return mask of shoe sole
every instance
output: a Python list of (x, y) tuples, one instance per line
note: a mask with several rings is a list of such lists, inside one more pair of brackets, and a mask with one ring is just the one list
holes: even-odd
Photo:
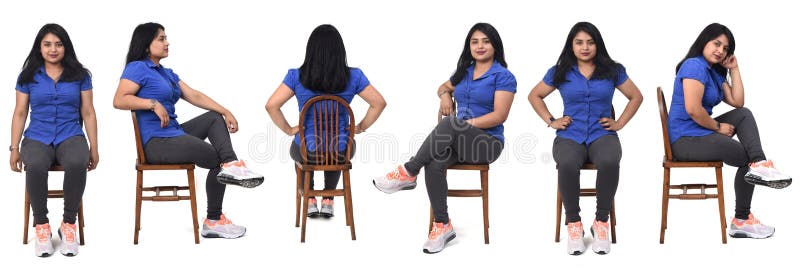
[(755, 175), (751, 173), (745, 174), (745, 181), (751, 184), (756, 185), (770, 187), (768, 188), (780, 189), (788, 187), (792, 182), (791, 178), (783, 180), (774, 180), (770, 181), (764, 180), (759, 176)]
[(734, 232), (729, 232), (729, 236), (733, 238), (744, 238), (761, 239), (765, 239), (771, 237), (774, 233), (764, 236), (753, 235), (753, 234), (747, 232), (741, 231), (732, 231)]
[(225, 184), (234, 185), (246, 188), (254, 188), (262, 184), (265, 178), (262, 177), (252, 178), (240, 180), (234, 179), (233, 176), (222, 174), (218, 174), (217, 177), (218, 182)]
[(320, 216), (320, 213), (318, 212), (310, 212), (312, 213), (308, 213), (307, 216), (309, 218), (316, 218)]
[(233, 239), (242, 237), (245, 235), (246, 231), (240, 235), (237, 236), (233, 235), (227, 235), (214, 232), (209, 232), (201, 231), (201, 236), (203, 236), (205, 238), (218, 238)]
[(442, 248), (436, 251), (430, 251), (427, 249), (423, 249), (423, 252), (427, 254), (434, 254), (440, 252), (446, 247), (449, 242), (456, 238), (456, 234), (454, 232), (453, 235), (447, 238)]
[(413, 183), (406, 186), (393, 191), (391, 190), (381, 189), (383, 188), (378, 187), (374, 180), (373, 181), (373, 185), (379, 190), (385, 193), (390, 194), (400, 191), (405, 190), (412, 190), (416, 188), (417, 184), (418, 183), (414, 182)]

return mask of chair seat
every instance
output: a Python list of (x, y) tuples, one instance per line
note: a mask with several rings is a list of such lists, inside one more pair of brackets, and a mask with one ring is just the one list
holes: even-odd
[(448, 169), (457, 170), (489, 170), (489, 164), (474, 164), (460, 163), (456, 163), (456, 164), (449, 166)]
[(136, 169), (137, 171), (148, 170), (192, 170), (196, 167), (195, 166), (194, 164), (141, 164), (137, 163), (136, 165)]
[(333, 165), (322, 165), (304, 164), (299, 162), (295, 162), (296, 167), (300, 169), (302, 171), (335, 171), (348, 170), (352, 169), (352, 163)]
[(704, 167), (722, 167), (724, 162), (718, 161), (696, 162), (671, 161), (666, 159), (666, 156), (663, 161), (662, 166), (666, 168), (681, 168)]

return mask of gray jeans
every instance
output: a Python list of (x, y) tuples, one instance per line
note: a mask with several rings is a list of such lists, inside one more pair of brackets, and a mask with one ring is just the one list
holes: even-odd
[(447, 211), (447, 195), (448, 187), (446, 177), (446, 171), (448, 167), (456, 163), (477, 164), (486, 164), (494, 162), (500, 155), (504, 146), (502, 142), (484, 131), (469, 124), (464, 121), (450, 117), (445, 117), (433, 130), (427, 137), (418, 151), (404, 166), (411, 175), (416, 176), (424, 166), (425, 170), (425, 181), (429, 198), (436, 222), (449, 223), (449, 215)]
[[(237, 156), (233, 150), (229, 133), (223, 117), (218, 113), (211, 111), (185, 122), (181, 126), (186, 134), (181, 136), (165, 138), (154, 137), (150, 139), (144, 147), (147, 162), (153, 164), (168, 164), (193, 163), (200, 167), (209, 169), (206, 181), (207, 205), (207, 219), (218, 220), (222, 212), (222, 206), (226, 185), (218, 182), (216, 178), (221, 169), (219, 164), (237, 160)], [(204, 141), (208, 137), (210, 144)]]
[[(341, 175), (341, 171), (324, 171), (324, 175), (325, 181), (324, 190), (329, 190), (336, 189)], [(292, 142), (290, 149), (290, 156), (293, 160), (299, 162), (303, 162), (299, 144)], [(352, 141), (352, 148), (350, 158), (352, 159), (355, 154), (356, 150), (356, 145), (355, 141)], [(311, 172), (311, 177), (309, 186), (313, 191), (314, 187), (314, 172)], [(339, 161), (343, 161), (345, 153), (340, 151), (340, 157)], [(315, 153), (311, 151), (307, 151), (308, 155), (311, 156)], [(326, 199), (333, 199), (333, 197), (323, 197)], [(300, 182), (302, 187), (302, 184), (304, 180)]]
[(736, 199), (735, 217), (739, 219), (747, 219), (750, 213), (750, 207), (754, 190), (754, 185), (747, 183), (743, 178), (749, 170), (748, 164), (766, 159), (761, 144), (759, 132), (752, 112), (746, 108), (738, 108), (716, 117), (717, 122), (732, 124), (735, 128), (735, 133), (739, 141), (718, 133), (695, 137), (681, 137), (672, 144), (673, 156), (677, 161), (722, 161), (727, 164), (738, 168), (734, 181), (734, 187)]
[(565, 211), (567, 222), (577, 222), (581, 221), (579, 204), (580, 188), (580, 170), (582, 165), (587, 162), (593, 163), (597, 168), (597, 176), (595, 184), (597, 196), (595, 219), (607, 223), (612, 203), (619, 183), (619, 165), (622, 153), (619, 138), (615, 135), (606, 135), (599, 138), (588, 145), (578, 143), (570, 139), (559, 137), (555, 138), (553, 146), (553, 154), (558, 170), (558, 185)]
[(47, 216), (48, 171), (51, 166), (58, 164), (64, 167), (63, 189), (64, 193), (64, 208), (63, 221), (74, 225), (85, 187), (89, 155), (88, 144), (84, 136), (73, 136), (61, 142), (58, 146), (46, 145), (38, 141), (26, 138), (22, 141), (20, 151), (22, 161), (25, 167), (26, 179), (26, 187), (33, 212), (34, 224), (40, 224), (49, 223)]

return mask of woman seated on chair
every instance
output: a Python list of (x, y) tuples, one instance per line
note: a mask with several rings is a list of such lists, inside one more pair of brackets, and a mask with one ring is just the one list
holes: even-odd
[[(52, 255), (54, 250), (51, 240), (51, 230), (47, 216), (48, 180), (48, 171), (51, 166), (58, 164), (64, 167), (64, 209), (63, 220), (58, 231), (61, 241), (60, 252), (67, 256), (77, 256), (80, 242), (76, 236), (76, 218), (85, 188), (87, 172), (96, 168), (99, 161), (96, 118), (92, 98), (92, 84), (90, 72), (78, 61), (73, 45), (65, 29), (56, 24), (46, 24), (39, 31), (17, 81), (16, 104), (12, 121), (10, 156), (11, 169), (16, 172), (21, 172), (23, 163), (26, 176), (26, 188), (33, 214), (36, 234), (35, 245), (35, 256), (46, 257)], [(31, 121), (24, 133), (24, 139), (19, 146), (29, 108)], [(84, 124), (87, 136), (81, 128)], [(90, 140), (88, 145), (85, 135)]]
[[(250, 188), (260, 185), (264, 177), (253, 172), (245, 166), (244, 161), (238, 160), (231, 143), (230, 134), (238, 131), (238, 123), (231, 112), (201, 92), (192, 88), (170, 69), (163, 66), (160, 61), (169, 56), (167, 36), (162, 25), (155, 23), (145, 23), (137, 26), (134, 30), (126, 60), (126, 66), (122, 74), (113, 102), (115, 108), (135, 111), (140, 129), (146, 159), (149, 164), (167, 164), (192, 163), (203, 168), (209, 169), (206, 182), (206, 188), (208, 204), (207, 217), (204, 221), (201, 233), (206, 238), (238, 238), (245, 234), (246, 228), (234, 224), (222, 214), (223, 199), (227, 183)], [(195, 106), (209, 111), (182, 124), (178, 124), (175, 106), (179, 99), (183, 99)], [(205, 142), (206, 137), (211, 143)]]
[[(289, 69), (283, 81), (269, 99), (265, 107), (271, 119), (279, 129), (288, 135), (296, 137), (290, 147), (290, 155), (293, 160), (303, 162), (300, 145), (300, 126), (290, 126), (280, 108), (292, 97), (296, 95), (299, 111), (310, 98), (322, 95), (330, 95), (340, 97), (350, 104), (356, 94), (366, 101), (370, 106), (362, 120), (355, 127), (355, 135), (364, 132), (376, 121), (387, 104), (382, 96), (370, 83), (362, 71), (357, 68), (351, 68), (347, 64), (345, 47), (341, 36), (335, 27), (325, 24), (315, 28), (308, 39), (304, 63), (298, 69)], [(333, 197), (322, 197), (320, 210), (317, 206), (316, 196), (308, 199), (308, 217), (314, 218), (320, 216), (328, 218), (334, 216), (333, 203)], [(340, 171), (324, 171), (324, 190), (336, 189), (341, 173)], [(306, 137), (313, 137), (314, 131), (312, 116), (310, 110), (303, 125)], [(348, 137), (349, 135), (345, 120), (338, 125), (340, 136)], [(305, 150), (309, 155), (313, 155), (317, 149), (312, 142), (307, 142)], [(345, 150), (346, 142), (339, 144), (338, 150)], [(314, 183), (312, 171), (309, 188), (313, 189)], [(341, 111), (339, 116), (343, 115), (347, 111)], [(354, 140), (353, 145), (352, 158), (355, 148)]]
[[(635, 114), (643, 100), (642, 94), (627, 74), (623, 66), (610, 58), (599, 30), (590, 22), (579, 22), (574, 25), (570, 31), (556, 65), (550, 68), (542, 80), (532, 90), (529, 95), (529, 101), (538, 115), (546, 122), (547, 126), (557, 130), (553, 146), (553, 155), (558, 171), (558, 185), (565, 211), (569, 237), (567, 245), (568, 253), (574, 255), (583, 254), (585, 247), (583, 240), (584, 232), (579, 213), (580, 175), (581, 166), (587, 162), (594, 163), (597, 168), (596, 188), (597, 192), (597, 204), (595, 216), (591, 229), (594, 239), (592, 246), (593, 251), (599, 254), (610, 253), (609, 228), (609, 214), (619, 180), (619, 165), (621, 158), (621, 145), (616, 132), (622, 129)], [(543, 99), (557, 89), (561, 93), (564, 109), (563, 116), (557, 119), (549, 111)], [(628, 103), (621, 115), (616, 120), (612, 115), (612, 99), (616, 88), (629, 99)]]
[[(767, 160), (761, 145), (758, 128), (752, 112), (744, 106), (744, 89), (736, 56), (734, 55), (735, 41), (732, 33), (726, 26), (713, 22), (701, 32), (685, 57), (677, 66), (668, 124), (670, 140), (675, 161), (722, 161), (727, 164), (738, 168), (734, 184), (736, 199), (735, 216), (730, 224), (729, 235), (736, 238), (768, 238), (774, 233), (774, 228), (760, 223), (750, 212), (750, 207), (755, 185), (762, 185), (774, 188), (783, 188), (791, 184), (791, 178), (775, 169), (771, 160)], [(715, 118), (711, 117), (713, 107), (723, 101), (735, 108)], [(737, 134), (739, 141), (731, 138)]]
[[(386, 193), (414, 189), (417, 183), (416, 178), (422, 168), (425, 168), (425, 181), (434, 217), (433, 227), (423, 247), (424, 253), (437, 253), (444, 249), (447, 243), (456, 237), (447, 209), (447, 187), (446, 172), (448, 167), (457, 163), (474, 164), (486, 164), (494, 162), (500, 155), (504, 146), (503, 123), (508, 116), (516, 88), (515, 76), (507, 70), (502, 41), (496, 29), (488, 23), (477, 23), (469, 31), (454, 74), (440, 86), (437, 93), (441, 101), (439, 113), (445, 116), (427, 137), (414, 156), (407, 162), (398, 166), (386, 175), (375, 179), (373, 183), (380, 190)], [(458, 105), (453, 107), (453, 97)]]

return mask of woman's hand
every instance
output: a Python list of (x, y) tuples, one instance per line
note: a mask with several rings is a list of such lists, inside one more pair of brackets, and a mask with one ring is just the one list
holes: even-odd
[(738, 68), (738, 62), (735, 55), (730, 55), (721, 63), (722, 67), (726, 68), (727, 69), (733, 69)]
[(610, 131), (617, 131), (621, 129), (622, 129), (623, 125), (614, 119), (604, 117), (599, 119), (599, 122), (604, 129)]
[(292, 136), (296, 135), (299, 131), (300, 130), (299, 126), (293, 126), (295, 127), (291, 127), (287, 133), (287, 135)]
[(731, 137), (734, 135), (735, 130), (735, 126), (732, 125), (727, 123), (720, 123), (719, 125), (719, 129), (715, 131), (726, 136)]
[(99, 153), (97, 149), (93, 147), (93, 148), (90, 149), (90, 157), (87, 170), (90, 171), (96, 169), (99, 162)]
[(168, 126), (170, 120), (168, 112), (166, 110), (160, 102), (156, 101), (156, 103), (153, 109), (153, 112), (157, 115), (161, 122), (161, 127), (164, 128)]
[(564, 116), (553, 121), (549, 124), (547, 125), (550, 127), (559, 130), (563, 130), (567, 128), (571, 123), (572, 121), (570, 117), (568, 116)]
[(11, 151), (10, 158), (10, 166), (12, 171), (17, 172), (21, 172), (22, 170), (22, 163), (20, 155), (20, 153), (18, 149), (14, 149)]
[(445, 93), (440, 96), (440, 115), (450, 116), (454, 115), (454, 110), (453, 108), (454, 104), (452, 99), (450, 93)]
[(223, 115), (227, 127), (230, 133), (236, 133), (238, 130), (238, 122), (234, 116), (231, 112), (228, 112)]

